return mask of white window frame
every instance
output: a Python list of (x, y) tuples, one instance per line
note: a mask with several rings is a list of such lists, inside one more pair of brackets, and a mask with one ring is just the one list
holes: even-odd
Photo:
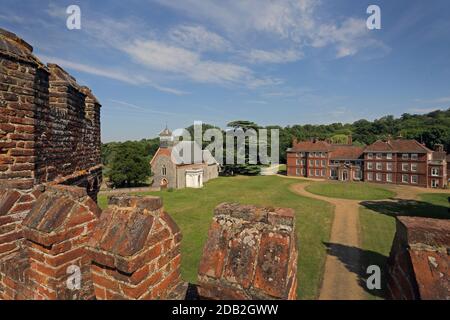
[(296, 164), (297, 166), (301, 164), (301, 163), (300, 159), (296, 159)]
[(309, 165), (312, 166), (314, 165), (314, 160), (310, 159), (309, 161)]
[(322, 160), (322, 167), (325, 167), (326, 165), (326, 160)]
[[(411, 184), (418, 184), (418, 175), (411, 175)], [(414, 181), (413, 177), (414, 178), (415, 176), (415, 183)]]
[(369, 181), (373, 181), (373, 173), (369, 172), (368, 174), (367, 172), (367, 180)]
[(315, 167), (319, 167), (320, 165), (320, 160), (315, 160)]
[(431, 182), (431, 187), (433, 188), (437, 188), (441, 185), (439, 185), (439, 180), (437, 179), (432, 179)]
[(409, 176), (406, 174), (402, 174), (402, 183), (408, 184), (409, 182)]
[(386, 176), (386, 181), (388, 182), (392, 182), (393, 176), (393, 174), (391, 173), (387, 173)]
[(393, 171), (393, 163), (391, 162), (387, 162), (386, 165), (386, 171)]
[(380, 182), (381, 180), (382, 182), (382, 174), (380, 173), (376, 173), (376, 181)]
[(381, 162), (377, 162), (376, 165), (376, 170), (381, 171), (382, 169), (382, 163)]
[(386, 159), (391, 160), (392, 160), (393, 156), (392, 153), (387, 153), (386, 155)]
[(320, 169), (316, 169), (315, 172), (315, 176), (319, 177), (320, 176), (320, 172), (321, 170)]
[(300, 174), (300, 168), (296, 168), (296, 175), (299, 176)]
[(403, 154), (402, 155), (402, 160), (409, 160), (409, 154), (405, 153)]
[(382, 159), (382, 153), (376, 153), (376, 159)]
[(367, 169), (369, 170), (373, 170), (373, 162), (368, 162), (367, 165)]
[(418, 154), (414, 153), (415, 154), (411, 154), (411, 160), (418, 160)]
[(417, 164), (416, 163), (412, 163), (411, 166), (411, 171), (413, 172), (417, 172)]
[(439, 170), (440, 172), (439, 168), (437, 168), (433, 167), (432, 169), (431, 167), (431, 176), (435, 177), (439, 177)]
[(408, 163), (402, 163), (402, 170), (403, 172), (407, 172), (409, 167)]
[(373, 159), (373, 153), (368, 153), (367, 156), (368, 159)]

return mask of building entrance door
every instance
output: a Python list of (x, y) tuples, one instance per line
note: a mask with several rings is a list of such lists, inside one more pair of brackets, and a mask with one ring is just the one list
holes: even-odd
[(348, 172), (347, 171), (343, 171), (342, 178), (343, 181), (347, 181), (348, 179)]

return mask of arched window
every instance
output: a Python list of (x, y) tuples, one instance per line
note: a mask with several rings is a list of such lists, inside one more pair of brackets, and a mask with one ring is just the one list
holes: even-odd
[(165, 165), (163, 165), (161, 171), (162, 171), (162, 175), (165, 176), (167, 174), (167, 170)]

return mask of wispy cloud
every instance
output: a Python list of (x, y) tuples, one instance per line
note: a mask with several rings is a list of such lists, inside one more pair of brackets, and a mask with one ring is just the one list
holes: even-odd
[[(374, 50), (381, 50), (383, 54), (389, 52), (389, 47), (380, 41), (376, 40), (366, 27), (364, 19), (358, 19), (351, 17), (345, 17), (337, 21), (323, 20), (320, 16), (320, 2), (313, 0), (281, 0), (277, 1), (267, 0), (255, 0), (224, 2), (220, 2), (212, 0), (195, 0), (173, 1), (154, 0), (160, 4), (179, 11), (194, 18), (203, 20), (216, 26), (235, 38), (251, 39), (256, 32), (261, 37), (265, 36), (269, 39), (278, 38), (280, 44), (283, 40), (290, 45), (295, 44), (299, 49), (304, 47), (321, 48), (327, 46), (334, 46), (336, 51), (336, 59), (354, 55), (363, 49), (370, 48)], [(273, 58), (272, 60), (282, 62), (282, 60)]]
[(102, 68), (85, 64), (75, 62), (55, 57), (51, 57), (43, 55), (39, 57), (45, 61), (57, 64), (62, 67), (90, 74), (115, 80), (123, 82), (134, 85), (139, 85), (148, 86), (163, 92), (169, 93), (177, 95), (183, 95), (188, 94), (187, 92), (168, 87), (166, 87), (155, 84), (150, 80), (144, 76), (119, 71), (106, 68)]
[(212, 32), (208, 30), (203, 26), (199, 25), (180, 25), (173, 28), (169, 31), (169, 39), (174, 43), (183, 47), (199, 51), (219, 51), (221, 52), (230, 50), (232, 46), (230, 42), (221, 36), (216, 33)]
[(252, 87), (256, 87), (276, 83), (276, 81), (269, 78), (259, 78), (255, 76), (252, 70), (244, 66), (231, 63), (208, 60), (203, 59), (199, 53), (183, 48), (170, 45), (160, 41), (150, 40), (145, 41), (137, 40), (122, 49), (126, 52), (135, 60), (148, 68), (161, 71), (165, 71), (181, 75), (197, 82), (227, 84), (227, 83), (242, 84)]
[(244, 54), (245, 58), (252, 63), (285, 63), (294, 62), (299, 60), (303, 58), (303, 54), (296, 50), (290, 49), (285, 51), (279, 50), (273, 51), (269, 51), (256, 49), (252, 49)]

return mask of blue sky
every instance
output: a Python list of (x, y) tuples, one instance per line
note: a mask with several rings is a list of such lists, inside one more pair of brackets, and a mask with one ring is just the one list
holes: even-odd
[[(18, 34), (35, 47), (35, 52), (43, 61), (58, 63), (77, 78), (78, 82), (90, 86), (102, 104), (102, 141), (153, 138), (167, 123), (172, 129), (189, 126), (198, 120), (224, 127), (230, 121), (239, 119), (252, 120), (261, 125), (277, 124), (281, 125), (350, 122), (363, 118), (371, 120), (387, 114), (421, 113), (450, 107), (450, 0), (423, 1), (283, 0), (252, 0), (232, 1), (196, 0), (60, 1), (2, 0), (0, 26)], [(73, 3), (81, 7), (81, 30), (67, 30), (65, 9)], [(367, 7), (371, 4), (380, 5), (382, 18), (382, 30), (366, 29)]]

